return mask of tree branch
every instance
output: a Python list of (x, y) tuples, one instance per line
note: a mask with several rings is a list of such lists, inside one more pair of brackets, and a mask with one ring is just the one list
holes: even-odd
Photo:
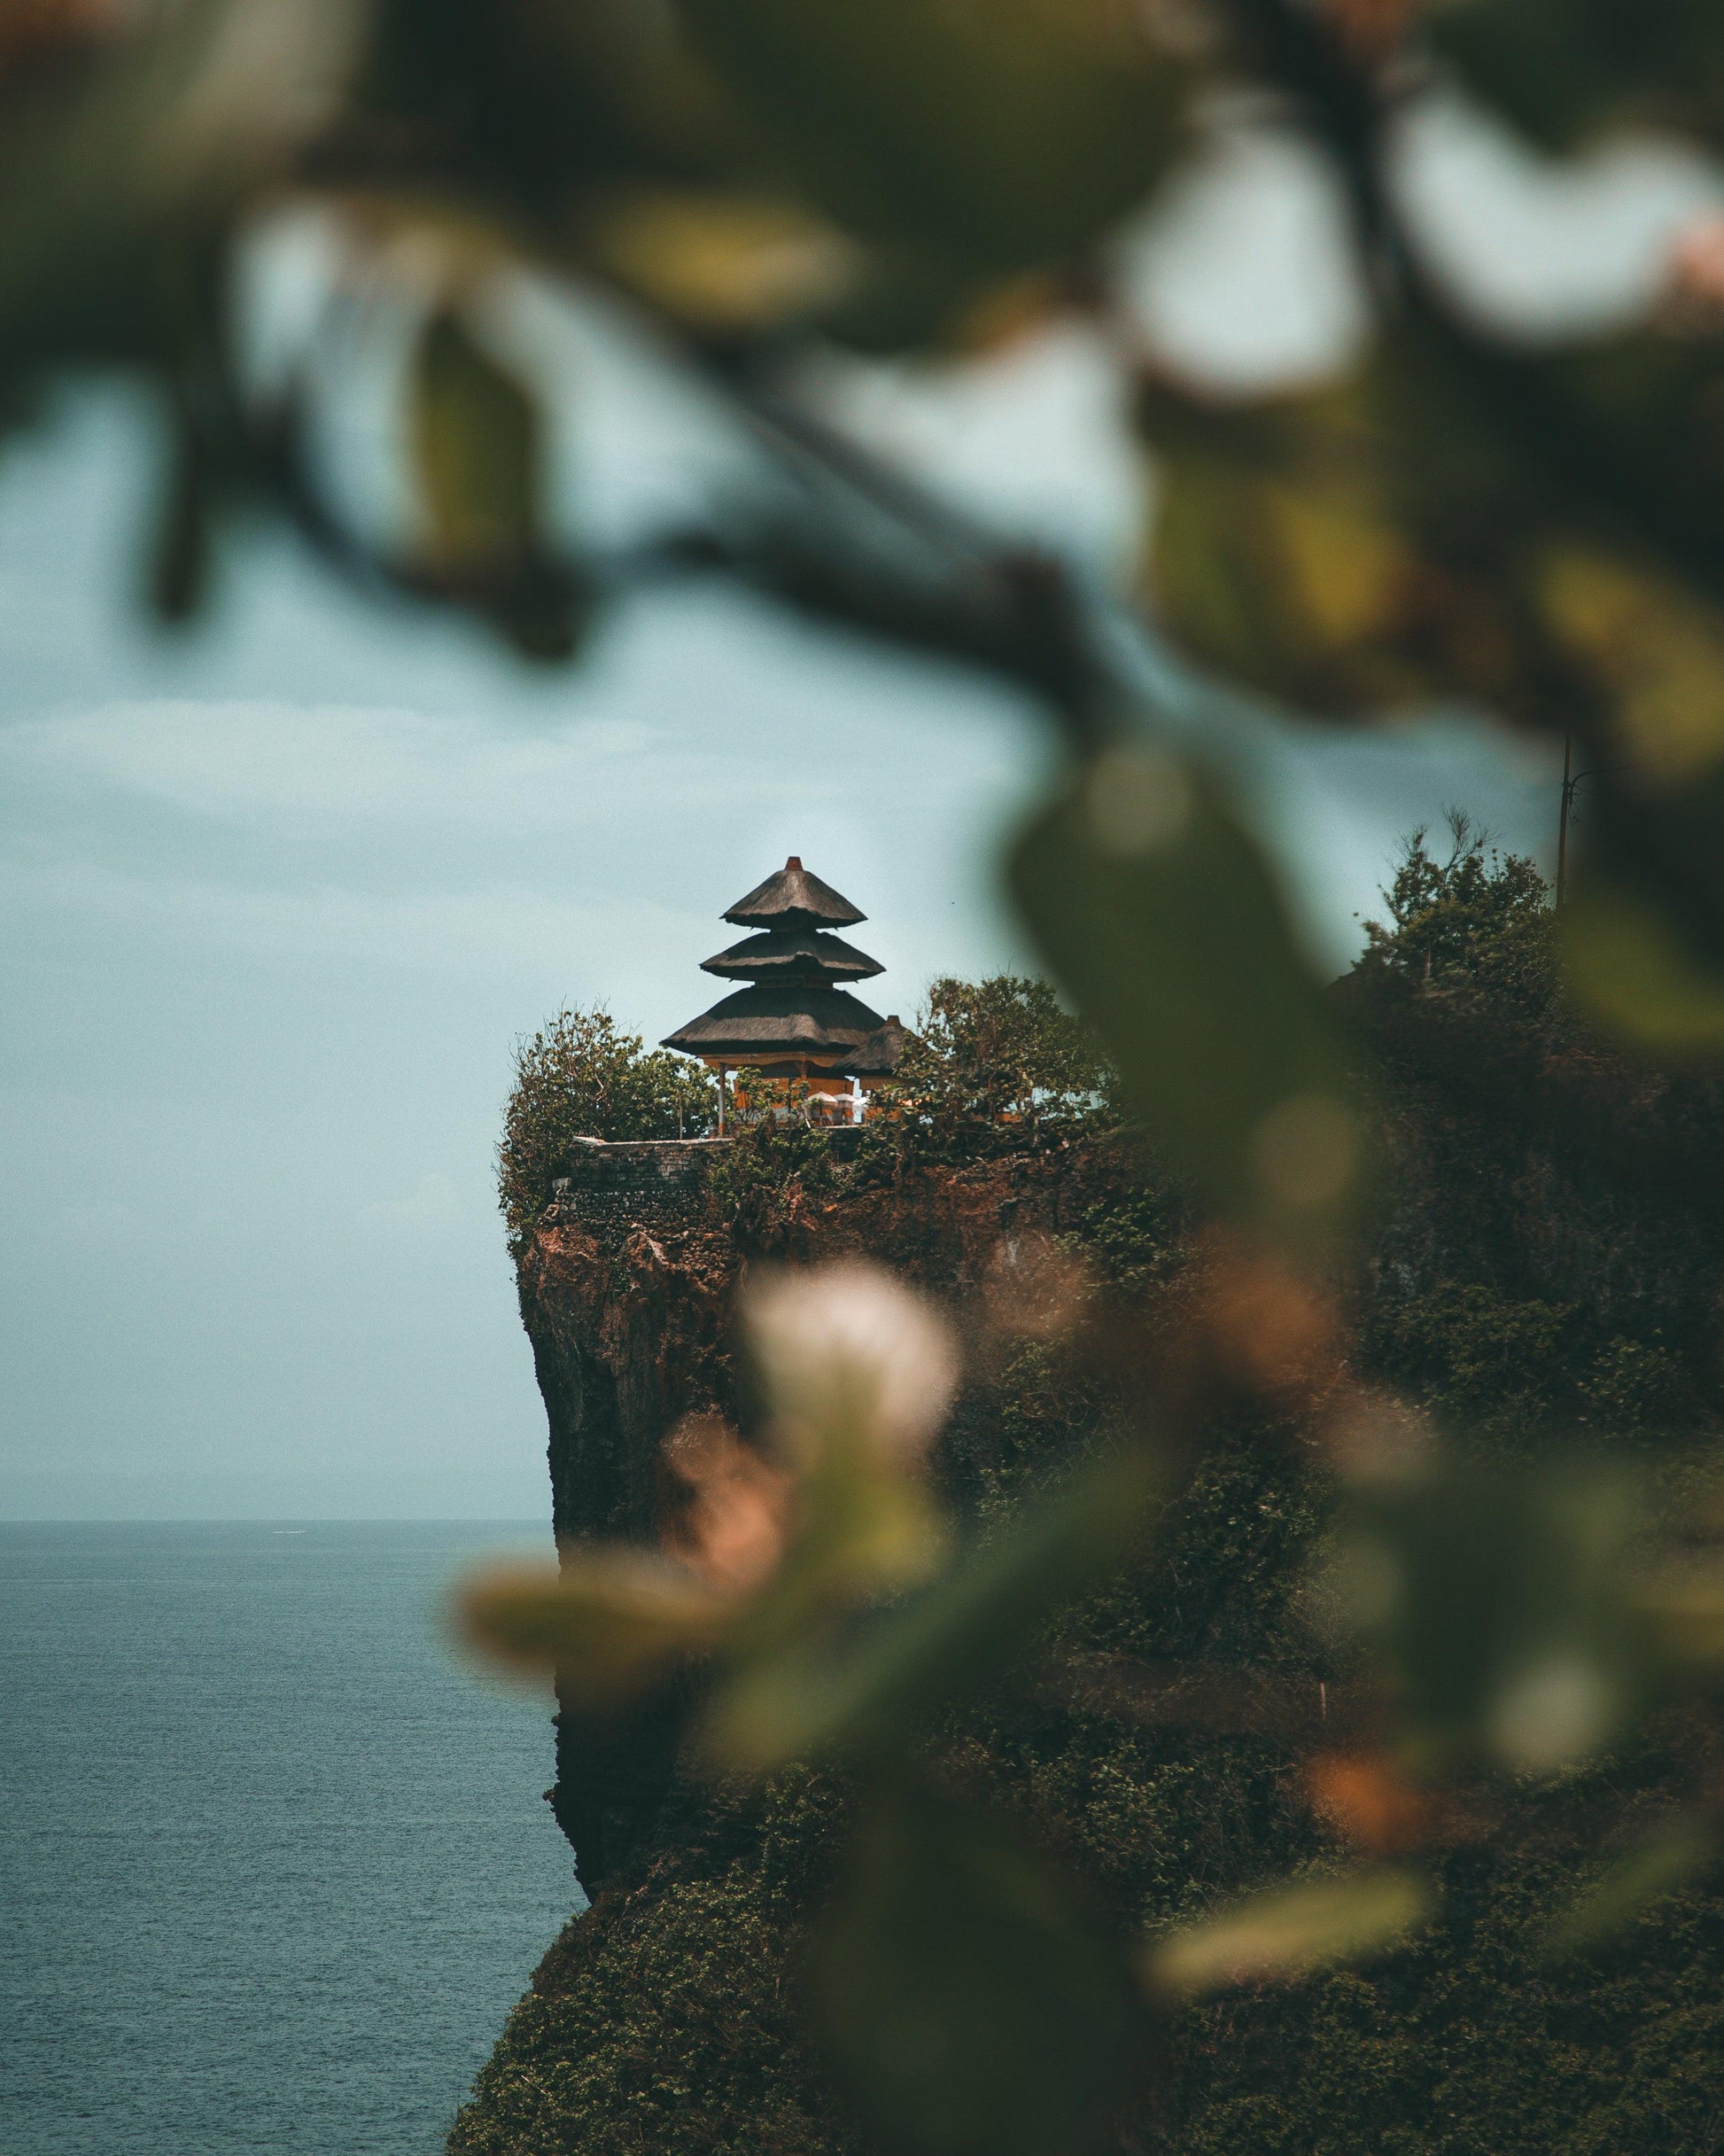
[(1542, 480), (1573, 514), (1615, 527), (1710, 603), (1724, 603), (1724, 519), (1717, 502), (1697, 492), (1685, 499), (1630, 453), (1616, 447), (1549, 370), (1521, 357), (1473, 323), (1427, 265), (1408, 232), (1386, 177), (1386, 129), (1394, 105), (1372, 70), (1353, 58), (1321, 14), (1292, 0), (1229, 0), (1235, 21), (1265, 75), (1284, 92), (1340, 167), (1362, 245), (1386, 307), (1397, 313), (1490, 424), (1536, 466)]

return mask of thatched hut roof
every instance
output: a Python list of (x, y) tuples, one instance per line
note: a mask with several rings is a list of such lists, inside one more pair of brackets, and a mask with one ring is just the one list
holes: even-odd
[(897, 1072), (904, 1052), (905, 1031), (897, 1014), (893, 1014), (873, 1033), (867, 1036), (844, 1060), (839, 1074), (866, 1080), (890, 1078)]

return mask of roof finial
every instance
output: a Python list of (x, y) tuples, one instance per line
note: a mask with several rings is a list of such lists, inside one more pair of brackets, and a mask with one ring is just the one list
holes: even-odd
[(787, 858), (786, 867), (787, 870), (791, 869), (800, 870), (803, 866), (801, 856), (792, 855)]

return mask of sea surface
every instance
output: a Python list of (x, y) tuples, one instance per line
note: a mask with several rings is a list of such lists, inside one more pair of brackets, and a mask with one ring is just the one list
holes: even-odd
[(549, 1548), (548, 1529), (524, 1523), (0, 1524), (0, 2152), (10, 2156), (431, 2156), (534, 1965), (579, 1901), (569, 1853), (541, 1797), (553, 1775), (548, 1703), (478, 1682), (442, 1644), (437, 1603), (449, 1579), (487, 1549)]

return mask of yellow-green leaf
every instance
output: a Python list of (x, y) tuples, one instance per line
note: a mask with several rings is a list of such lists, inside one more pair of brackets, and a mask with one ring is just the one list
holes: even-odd
[(1542, 564), (1537, 588), (1542, 611), (1557, 641), (1596, 682), (1611, 716), (1617, 753), (1647, 788), (1690, 782), (1724, 761), (1724, 620), (1673, 583), (1642, 573), (1596, 551), (1571, 547), (1550, 551)]
[(597, 266), (637, 296), (676, 318), (706, 331), (756, 329), (786, 323), (836, 303), (853, 284), (861, 270), (857, 249), (835, 229), (791, 199), (754, 193), (634, 188), (610, 191), (590, 205), (581, 222), (586, 251)]
[(468, 1582), (457, 1598), (454, 1615), (461, 1635), (488, 1659), (516, 1670), (555, 1673), (568, 1699), (602, 1703), (626, 1697), (682, 1661), (711, 1652), (735, 1623), (736, 1602), (711, 1590), (684, 1568), (646, 1553), (618, 1549), (566, 1553), (561, 1572), (544, 1568), (508, 1568), (485, 1573)]
[(1563, 910), (1561, 921), (1568, 977), (1578, 994), (1611, 1031), (1655, 1055), (1714, 1054), (1724, 1047), (1724, 975), (1689, 946), (1669, 918), (1632, 892), (1600, 881), (1583, 887)]
[(425, 521), (425, 551), (431, 567), (457, 578), (488, 580), (518, 572), (532, 557), (539, 545), (544, 446), (537, 407), (521, 379), (476, 338), (458, 313), (444, 310), (430, 320), (420, 339), (413, 380), (412, 432)]
[(1714, 1565), (1698, 1563), (1672, 1568), (1642, 1582), (1633, 1597), (1634, 1606), (1658, 1652), (1671, 1662), (1688, 1669), (1714, 1672), (1724, 1666), (1724, 1572)]
[(1197, 1924), (1154, 1942), (1145, 1959), (1152, 1988), (1165, 1996), (1185, 1998), (1246, 1983), (1294, 1981), (1329, 1966), (1387, 1951), (1402, 1943), (1428, 1920), (1433, 1906), (1432, 1890), (1422, 1874), (1407, 1869), (1385, 1867), (1276, 1888), (1230, 1903)]
[(1228, 1211), (1301, 1235), (1324, 1224), (1355, 1191), (1362, 1163), (1360, 1127), (1319, 989), (1265, 862), (1209, 775), (1158, 749), (1121, 746), (1074, 773), (1019, 838), (1008, 867), (1013, 897), (1055, 977), (1100, 1034), (1153, 1137), (1166, 1143)]
[(1662, 1824), (1609, 1864), (1602, 1875), (1568, 1904), (1548, 1929), (1548, 1950), (1558, 1953), (1580, 1952), (1612, 1934), (1650, 1907), (1692, 1881), (1714, 1861), (1717, 1852), (1717, 1832), (1711, 1822), (1687, 1814)]

